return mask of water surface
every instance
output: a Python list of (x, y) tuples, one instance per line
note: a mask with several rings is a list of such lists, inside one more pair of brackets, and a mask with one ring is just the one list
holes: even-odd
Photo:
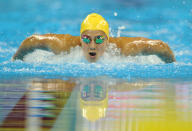
[[(93, 131), (104, 130), (109, 131), (113, 130), (130, 131), (190, 131), (192, 130), (191, 98), (192, 78), (192, 23), (191, 19), (192, 13), (192, 0), (163, 0), (159, 1), (155, 0), (93, 0), (91, 1), (85, 0), (64, 1), (58, 0), (21, 0), (17, 1), (13, 0), (1, 0), (0, 3), (0, 130), (5, 131), (18, 131), (27, 130), (32, 131), (36, 130), (71, 131)], [(82, 51), (80, 47), (72, 48), (70, 54), (63, 53), (56, 55), (51, 52), (40, 50), (36, 50), (25, 57), (25, 61), (11, 61), (12, 57), (20, 45), (23, 40), (33, 34), (43, 34), (47, 33), (68, 34), (79, 36), (80, 24), (87, 15), (93, 12), (99, 13), (109, 22), (110, 28), (110, 36), (117, 37), (121, 36), (134, 37), (138, 36), (161, 40), (169, 44), (175, 55), (177, 62), (168, 64), (163, 63), (157, 56), (150, 56), (124, 57), (119, 54), (119, 50), (113, 47), (113, 52), (108, 52), (96, 63), (88, 63), (82, 55)]]
[(192, 129), (191, 98), (192, 84), (191, 80), (185, 80), (157, 79), (132, 81), (103, 77), (98, 77), (96, 78), (84, 78), (46, 79), (34, 78), (32, 79), (22, 80), (12, 83), (6, 80), (1, 81), (0, 90), (1, 94), (0, 109), (0, 129), (4, 131), (9, 130), (27, 130), (31, 131), (34, 130), (38, 131), (42, 130), (65, 131), (102, 131), (107, 130), (114, 131), (118, 130), (125, 131), (155, 131), (153, 130), (161, 131), (163, 130), (168, 131), (173, 130), (178, 131), (182, 130), (189, 131)]

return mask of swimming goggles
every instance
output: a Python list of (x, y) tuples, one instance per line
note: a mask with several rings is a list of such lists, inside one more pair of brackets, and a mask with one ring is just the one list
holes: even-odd
[[(105, 38), (104, 36), (100, 35), (98, 37), (97, 35), (94, 39), (95, 43), (98, 44), (102, 44), (104, 42)], [(81, 39), (83, 40), (83, 42), (87, 43), (85, 44), (90, 44), (92, 40), (91, 39), (89, 36), (85, 35), (83, 35)]]
[(85, 99), (100, 100), (104, 98), (105, 96), (105, 92), (103, 87), (98, 85), (97, 85), (93, 87), (89, 87), (91, 86), (87, 85), (83, 87), (81, 91), (81, 98)]

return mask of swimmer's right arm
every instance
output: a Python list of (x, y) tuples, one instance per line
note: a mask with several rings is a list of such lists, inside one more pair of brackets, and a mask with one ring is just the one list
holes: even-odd
[(21, 44), (19, 48), (15, 54), (14, 53), (13, 60), (14, 60), (18, 59), (23, 60), (24, 56), (31, 52), (32, 52), (36, 49), (50, 50), (54, 52), (56, 54), (58, 54), (64, 51), (69, 51), (71, 47), (73, 47), (79, 45), (80, 45), (80, 40), (78, 36), (72, 36), (68, 34), (46, 34), (44, 35), (33, 35), (25, 39)]

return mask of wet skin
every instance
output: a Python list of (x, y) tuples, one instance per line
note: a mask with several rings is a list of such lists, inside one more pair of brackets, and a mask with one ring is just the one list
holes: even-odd
[[(85, 30), (81, 35), (80, 40), (84, 55), (89, 62), (95, 62), (102, 56), (105, 51), (106, 46), (108, 42), (108, 40), (107, 36), (103, 31), (97, 30)], [(104, 36), (105, 40), (104, 39), (103, 43), (99, 44), (96, 44), (95, 40), (93, 39), (98, 36)], [(82, 39), (83, 36), (88, 36), (91, 40), (91, 42), (89, 44), (85, 43)]]
[[(82, 32), (81, 36), (72, 36), (68, 34), (51, 34), (37, 35), (33, 35), (25, 39), (21, 44), (19, 48), (15, 54), (14, 53), (13, 60), (14, 60), (18, 59), (23, 60), (24, 56), (29, 53), (35, 51), (33, 50), (38, 49), (51, 50), (53, 53), (58, 54), (62, 52), (69, 52), (72, 47), (80, 46), (82, 47), (85, 58), (90, 62), (95, 62), (102, 56), (105, 51), (107, 45), (111, 43), (112, 43), (116, 44), (117, 48), (121, 49), (121, 54), (126, 56), (147, 55), (156, 55), (160, 58), (166, 63), (170, 63), (176, 61), (175, 58), (174, 54), (170, 47), (167, 44), (160, 40), (154, 40), (146, 38), (140, 37), (114, 37), (116, 38), (110, 37), (108, 40), (106, 35), (103, 31), (99, 30), (84, 30), (86, 31)], [(103, 42), (99, 44), (96, 44), (95, 41), (97, 36), (102, 36), (105, 38)], [(90, 43), (88, 44), (86, 43), (81, 39), (84, 34), (90, 38)]]

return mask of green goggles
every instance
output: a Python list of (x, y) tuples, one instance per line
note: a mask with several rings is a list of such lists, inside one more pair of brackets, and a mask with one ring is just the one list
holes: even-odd
[(96, 100), (101, 100), (106, 96), (106, 92), (103, 87), (99, 85), (94, 85), (96, 86), (92, 87), (90, 85), (86, 85), (82, 88), (81, 93), (81, 98), (85, 99), (83, 100), (90, 98), (92, 98), (93, 101), (93, 99)]
[[(100, 35), (98, 37), (97, 35), (94, 39), (95, 43), (97, 44), (101, 44), (105, 41), (105, 37)], [(85, 44), (90, 44), (92, 40), (89, 36), (85, 35), (83, 35), (81, 39), (83, 40), (83, 42), (87, 43)]]

